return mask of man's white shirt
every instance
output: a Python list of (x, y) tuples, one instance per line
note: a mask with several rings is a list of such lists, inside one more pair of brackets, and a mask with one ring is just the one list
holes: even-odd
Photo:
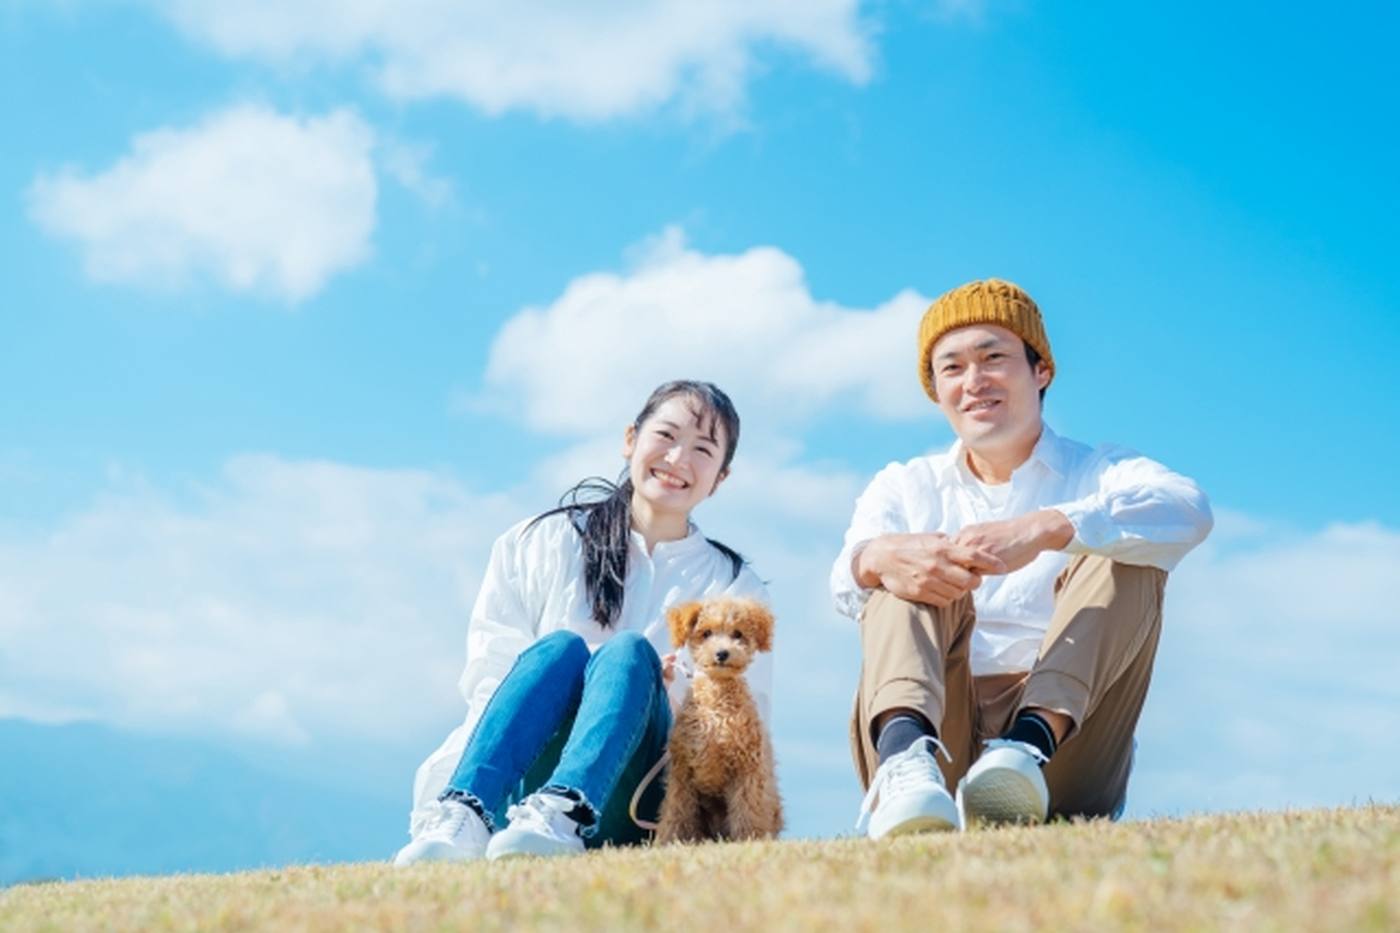
[(1099, 554), (1123, 563), (1158, 567), (1169, 572), (1210, 531), (1213, 521), (1207, 498), (1193, 481), (1129, 449), (1109, 444), (1095, 448), (1057, 436), (1046, 424), (1030, 458), (1013, 472), (1008, 488), (986, 487), (970, 472), (961, 440), (944, 452), (889, 465), (877, 474), (857, 501), (843, 549), (832, 567), (830, 585), (837, 610), (858, 619), (871, 590), (860, 587), (853, 575), (852, 560), (858, 549), (878, 535), (939, 532), (951, 536), (967, 525), (1012, 518), (1043, 509), (1058, 509), (1074, 525), (1075, 537), (1063, 551), (1044, 551), (1030, 564), (1010, 574), (986, 577), (972, 595), (977, 619), (971, 642), (971, 666), (974, 676), (1031, 669), (1053, 613), (1054, 582), (1073, 554)]

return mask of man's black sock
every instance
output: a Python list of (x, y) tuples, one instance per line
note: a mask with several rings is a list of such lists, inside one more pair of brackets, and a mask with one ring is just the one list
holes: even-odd
[(883, 764), (887, 759), (906, 750), (918, 739), (925, 736), (937, 737), (936, 730), (921, 717), (913, 714), (900, 714), (887, 721), (877, 737), (876, 747), (879, 763)]
[(1047, 761), (1055, 753), (1057, 746), (1053, 731), (1050, 726), (1040, 715), (1030, 711), (1022, 711), (1017, 716), (1011, 728), (1001, 738), (1027, 743), (1039, 749)]

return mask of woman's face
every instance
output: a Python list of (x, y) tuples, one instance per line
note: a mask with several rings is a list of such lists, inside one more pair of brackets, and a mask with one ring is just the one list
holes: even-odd
[(688, 515), (695, 506), (712, 494), (724, 477), (721, 470), (727, 441), (724, 428), (717, 418), (706, 415), (696, 416), (701, 410), (694, 400), (683, 394), (666, 399), (638, 428), (628, 426), (624, 439), (623, 454), (629, 461), (630, 476), (636, 493), (657, 512)]

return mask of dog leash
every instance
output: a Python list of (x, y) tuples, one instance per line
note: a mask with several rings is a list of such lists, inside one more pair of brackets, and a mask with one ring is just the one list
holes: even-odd
[[(643, 819), (638, 816), (638, 809), (641, 797), (670, 761), (671, 757), (669, 748), (646, 774), (639, 783), (631, 799), (629, 806), (629, 817), (639, 828), (656, 833), (659, 827), (658, 823)], [(695, 670), (682, 656), (677, 658), (678, 670), (693, 682), (704, 675), (703, 671)]]
[(669, 763), (670, 755), (668, 750), (642, 779), (632, 797), (629, 807), (629, 816), (636, 825), (642, 829), (654, 832), (658, 829), (658, 823), (641, 819), (638, 815), (638, 808), (640, 800), (644, 792), (656, 778), (665, 766)]
[[(651, 784), (670, 761), (670, 754), (669, 749), (663, 753), (659, 761), (649, 770), (639, 783), (631, 799), (629, 806), (629, 817), (638, 827), (648, 831), (655, 832), (658, 828), (658, 823), (643, 819), (638, 816), (638, 809), (641, 797)], [(679, 671), (692, 681), (700, 674), (694, 670), (679, 656), (677, 662)]]

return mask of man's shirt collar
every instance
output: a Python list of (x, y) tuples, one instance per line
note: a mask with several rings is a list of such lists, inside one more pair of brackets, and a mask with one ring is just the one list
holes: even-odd
[[(1058, 435), (1042, 420), (1040, 437), (1027, 460), (1012, 475), (1021, 473), (1028, 465), (1038, 463), (1056, 476), (1064, 476), (1066, 467), (1064, 453)], [(979, 482), (967, 464), (966, 447), (959, 437), (949, 449), (946, 456), (935, 471), (937, 478), (940, 482), (951, 482), (969, 484)]]

